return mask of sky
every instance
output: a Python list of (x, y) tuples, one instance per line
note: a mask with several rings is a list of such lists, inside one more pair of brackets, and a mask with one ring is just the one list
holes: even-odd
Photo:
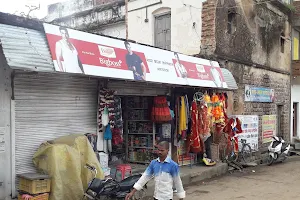
[(30, 5), (37, 6), (40, 4), (41, 7), (40, 10), (32, 12), (31, 16), (34, 17), (39, 18), (39, 19), (43, 18), (47, 15), (47, 11), (48, 5), (53, 4), (59, 2), (66, 1), (64, 0), (7, 0), (0, 0), (0, 12), (8, 13), (13, 14), (20, 15), (21, 12), (23, 12), (26, 14), (27, 14), (29, 10), (26, 6), (26, 5)]

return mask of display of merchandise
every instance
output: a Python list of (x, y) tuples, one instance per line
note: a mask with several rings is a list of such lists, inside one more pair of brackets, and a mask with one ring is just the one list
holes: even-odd
[(153, 132), (153, 123), (150, 121), (130, 121), (129, 119), (128, 124), (128, 129), (130, 134), (137, 133), (148, 133), (152, 134)]
[(107, 88), (103, 88), (99, 90), (99, 97), (98, 101), (99, 105), (98, 104), (99, 109), (98, 116), (98, 120), (99, 132), (103, 134), (105, 130), (102, 123), (102, 114), (106, 107), (108, 109), (109, 117), (109, 121), (111, 129), (113, 129), (115, 124), (115, 120), (114, 122), (115, 116), (115, 111), (114, 91), (106, 89)]
[(123, 141), (123, 124), (122, 111), (122, 107), (121, 98), (119, 97), (114, 97), (114, 106), (115, 114), (114, 119), (115, 125), (113, 129), (112, 130), (113, 137), (112, 140), (113, 145), (122, 145)]
[(152, 98), (146, 97), (127, 97), (125, 101), (126, 109), (125, 108), (124, 118), (127, 124), (126, 129), (128, 135), (127, 138), (127, 158), (129, 162), (140, 163), (148, 163), (151, 159), (151, 153), (154, 149), (154, 145), (157, 139), (156, 137), (155, 124), (150, 120), (149, 109)]

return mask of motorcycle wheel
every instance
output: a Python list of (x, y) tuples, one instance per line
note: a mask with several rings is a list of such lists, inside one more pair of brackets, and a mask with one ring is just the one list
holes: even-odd
[(274, 162), (276, 159), (277, 161), (278, 155), (276, 152), (274, 155), (275, 158), (274, 158), (270, 155), (269, 154), (267, 162), (268, 166), (271, 166)]
[(133, 195), (133, 200), (142, 200), (145, 196), (146, 198), (146, 189), (144, 188), (141, 190), (136, 192), (134, 196)]

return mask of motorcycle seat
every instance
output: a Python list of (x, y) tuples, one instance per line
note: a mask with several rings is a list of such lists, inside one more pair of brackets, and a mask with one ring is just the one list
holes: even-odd
[(136, 182), (140, 179), (141, 175), (134, 175), (132, 176), (131, 176), (123, 180), (119, 183), (119, 187), (120, 191), (130, 191), (133, 187)]
[(101, 190), (103, 187), (103, 181), (97, 178), (93, 179), (93, 180), (90, 186), (89, 185), (89, 189), (90, 189), (98, 194)]
[(283, 143), (282, 146), (281, 150), (283, 151), (287, 148), (289, 144), (287, 143)]

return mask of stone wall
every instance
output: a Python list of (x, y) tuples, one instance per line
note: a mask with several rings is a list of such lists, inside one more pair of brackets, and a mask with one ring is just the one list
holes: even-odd
[(216, 46), (215, 30), (216, 12), (216, 4), (215, 0), (208, 0), (202, 4), (202, 30), (201, 39), (202, 37), (201, 44), (201, 54), (210, 55), (214, 53)]

